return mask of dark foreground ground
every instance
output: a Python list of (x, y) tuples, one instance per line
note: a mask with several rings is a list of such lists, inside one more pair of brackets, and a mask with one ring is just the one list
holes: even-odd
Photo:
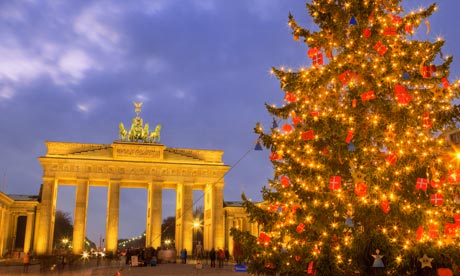
[(225, 264), (223, 268), (211, 268), (209, 264), (203, 263), (203, 269), (197, 269), (195, 261), (191, 260), (188, 264), (174, 263), (160, 264), (156, 266), (136, 267), (132, 267), (116, 262), (108, 264), (100, 264), (98, 265), (94, 262), (88, 261), (87, 263), (75, 268), (64, 267), (64, 269), (52, 268), (46, 271), (40, 272), (40, 264), (33, 264), (29, 266), (29, 271), (24, 273), (22, 264), (18, 262), (9, 262), (4, 260), (0, 262), (0, 276), (26, 276), (81, 276), (114, 276), (119, 269), (122, 276), (149, 276), (154, 275), (158, 276), (175, 275), (187, 276), (206, 275), (212, 276), (213, 275), (226, 276), (230, 275), (237, 276), (249, 275), (244, 272), (234, 272), (234, 267), (232, 263)]

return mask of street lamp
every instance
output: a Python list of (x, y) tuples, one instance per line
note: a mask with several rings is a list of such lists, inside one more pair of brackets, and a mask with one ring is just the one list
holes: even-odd
[(62, 242), (64, 249), (67, 249), (67, 244), (69, 243), (69, 239), (68, 238), (64, 238), (63, 237)]
[(201, 257), (201, 253), (202, 247), (198, 248), (198, 244), (197, 246), (198, 240), (197, 242), (198, 238), (197, 231), (201, 229), (201, 224), (200, 220), (196, 219), (195, 220), (193, 223), (193, 240), (194, 252), (197, 259)]
[(166, 239), (165, 241), (166, 249), (169, 249), (170, 248), (171, 240), (170, 239)]

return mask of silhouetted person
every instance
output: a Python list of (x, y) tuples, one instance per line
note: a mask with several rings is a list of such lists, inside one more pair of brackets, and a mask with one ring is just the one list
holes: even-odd
[(223, 268), (224, 264), (225, 255), (224, 250), (223, 250), (219, 248), (217, 252), (218, 266), (219, 268)]
[(26, 273), (27, 273), (29, 268), (30, 262), (30, 258), (29, 253), (25, 252), (23, 258), (23, 272)]
[(186, 264), (187, 252), (187, 251), (185, 248), (181, 250), (181, 254), (179, 255), (181, 255), (181, 259), (183, 264)]
[(216, 252), (214, 249), (213, 247), (209, 253), (209, 255), (211, 263), (211, 267), (214, 267), (215, 268)]

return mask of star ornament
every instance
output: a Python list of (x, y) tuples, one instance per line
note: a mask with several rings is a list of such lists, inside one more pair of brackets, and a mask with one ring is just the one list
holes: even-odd
[(421, 263), (421, 267), (422, 269), (426, 267), (432, 268), (432, 266), (431, 262), (432, 262), (434, 258), (429, 258), (425, 253), (422, 258), (419, 259), (419, 260)]

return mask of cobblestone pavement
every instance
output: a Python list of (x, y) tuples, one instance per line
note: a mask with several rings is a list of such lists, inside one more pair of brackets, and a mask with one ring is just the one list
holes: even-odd
[(192, 264), (184, 264), (176, 263), (162, 264), (155, 266), (139, 267), (121, 266), (118, 264), (114, 264), (95, 267), (90, 265), (74, 269), (65, 268), (62, 270), (54, 269), (44, 272), (40, 272), (39, 264), (31, 265), (27, 273), (23, 273), (23, 266), (20, 264), (10, 264), (6, 263), (0, 264), (0, 275), (3, 276), (84, 276), (114, 276), (117, 271), (120, 270), (121, 276), (149, 276), (153, 275), (160, 276), (174, 275), (189, 276), (205, 275), (214, 276), (230, 276), (228, 275), (236, 276), (240, 275), (243, 276), (248, 274), (244, 272), (233, 272), (233, 264), (227, 264), (222, 268), (212, 268), (207, 264), (203, 264), (203, 269), (197, 269), (192, 260)]

